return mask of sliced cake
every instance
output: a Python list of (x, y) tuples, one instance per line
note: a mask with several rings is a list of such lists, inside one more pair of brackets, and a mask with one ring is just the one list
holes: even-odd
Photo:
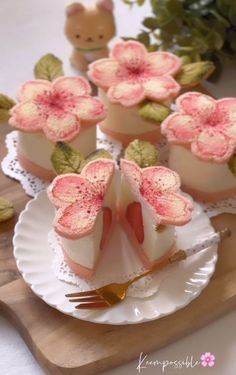
[(182, 226), (191, 220), (191, 214), (193, 207), (190, 201), (178, 193), (180, 186), (180, 181), (179, 177), (176, 173), (165, 167), (161, 166), (150, 167), (141, 169), (138, 165), (131, 161), (125, 160), (121, 160), (121, 188), (118, 206), (120, 220), (127, 234), (141, 258), (145, 266), (149, 268), (158, 263), (175, 251), (175, 226)]
[(115, 162), (107, 159), (98, 159), (87, 164), (83, 169), (80, 175), (76, 174), (67, 174), (56, 177), (48, 189), (48, 194), (49, 198), (57, 210), (54, 222), (54, 228), (56, 232), (60, 237), (63, 248), (65, 261), (76, 274), (88, 279), (92, 277), (98, 262), (105, 247), (108, 241), (112, 226), (115, 220), (116, 201), (115, 182)]

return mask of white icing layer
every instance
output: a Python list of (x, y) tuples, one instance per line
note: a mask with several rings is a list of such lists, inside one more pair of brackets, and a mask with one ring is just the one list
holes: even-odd
[[(52, 170), (51, 159), (52, 151), (53, 153), (54, 144), (47, 139), (43, 133), (26, 133), (19, 131), (18, 134), (17, 148), (19, 153), (27, 159), (45, 169)], [(82, 126), (79, 135), (73, 141), (69, 143), (73, 148), (78, 149), (85, 157), (96, 149), (96, 126)]]
[(146, 132), (157, 131), (159, 126), (154, 122), (148, 121), (141, 117), (138, 112), (141, 106), (137, 105), (130, 107), (126, 107), (119, 104), (114, 104), (109, 101), (105, 92), (105, 91), (99, 88), (99, 96), (104, 104), (108, 109), (108, 113), (104, 121), (102, 122), (103, 126), (112, 131), (121, 133), (126, 134), (132, 134), (136, 135), (141, 134)]
[[(175, 240), (175, 230), (174, 226), (166, 226), (165, 230), (161, 232), (156, 232), (156, 223), (153, 219), (149, 209), (146, 205), (140, 202), (142, 207), (142, 213), (144, 233), (144, 241), (141, 246), (146, 255), (151, 262), (156, 260), (167, 253), (174, 244)], [(119, 205), (126, 213), (126, 208), (130, 203), (137, 202), (137, 200), (130, 188), (124, 176), (122, 176), (122, 183), (119, 201)]]
[(227, 163), (221, 164), (203, 161), (199, 159), (189, 150), (182, 146), (178, 145), (170, 145), (169, 163), (169, 167), (175, 171), (180, 175), (181, 181), (184, 185), (203, 192), (211, 193), (215, 193), (236, 188), (236, 179), (231, 172), (228, 167)]

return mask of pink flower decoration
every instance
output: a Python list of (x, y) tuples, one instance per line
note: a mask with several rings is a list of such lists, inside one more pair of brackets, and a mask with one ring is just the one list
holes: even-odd
[(163, 166), (151, 167), (141, 169), (133, 162), (125, 160), (121, 160), (121, 169), (125, 176), (137, 200), (138, 201), (143, 204), (148, 205), (154, 217), (158, 224), (183, 225), (191, 220), (191, 214), (193, 207), (190, 201), (176, 192), (180, 189), (180, 180), (178, 174), (171, 170)]
[(207, 353), (201, 355), (200, 360), (201, 358), (201, 365), (204, 367), (213, 367), (215, 364), (215, 356), (209, 352), (205, 352)]
[(101, 211), (105, 195), (115, 171), (115, 164), (113, 160), (100, 159), (88, 163), (83, 169), (80, 175), (74, 174), (67, 174), (56, 177), (48, 190), (48, 196), (51, 201), (58, 210), (54, 222), (54, 226), (57, 233), (67, 238), (73, 239), (77, 239), (87, 235), (93, 230), (98, 213)]
[(132, 41), (120, 42), (111, 50), (110, 58), (101, 59), (90, 64), (88, 75), (93, 82), (98, 86), (106, 90), (108, 89), (107, 93), (109, 100), (113, 103), (120, 103), (125, 106), (132, 106), (137, 104), (146, 99), (162, 102), (177, 96), (180, 90), (179, 84), (171, 77), (180, 70), (182, 64), (180, 58), (168, 52), (158, 52), (148, 53), (144, 46), (140, 43)]
[(193, 153), (200, 159), (208, 161), (213, 161), (219, 163), (227, 162), (235, 151), (236, 145), (236, 99), (232, 98), (227, 98), (215, 101), (212, 97), (195, 92), (191, 92), (180, 96), (176, 101), (177, 107), (177, 112), (167, 117), (162, 124), (162, 133), (167, 136), (169, 142), (176, 144), (189, 144)]
[(18, 98), (20, 103), (13, 107), (11, 111), (11, 117), (9, 123), (14, 127), (25, 132), (34, 132), (43, 131), (48, 139), (53, 142), (60, 141), (70, 141), (76, 137), (79, 133), (81, 124), (87, 124), (97, 122), (105, 118), (106, 112), (104, 107), (100, 100), (91, 96), (91, 88), (89, 84), (84, 78), (78, 77), (61, 77), (51, 83), (45, 80), (36, 80), (28, 81), (22, 85), (18, 93)]

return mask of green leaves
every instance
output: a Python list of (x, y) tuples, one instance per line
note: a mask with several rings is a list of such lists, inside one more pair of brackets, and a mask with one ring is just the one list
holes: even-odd
[(128, 160), (133, 161), (137, 164), (142, 168), (158, 165), (159, 164), (158, 152), (155, 146), (152, 144), (148, 142), (140, 140), (134, 140), (134, 141), (130, 143), (126, 149), (125, 148), (124, 158)]
[(13, 206), (11, 202), (5, 199), (0, 197), (0, 223), (6, 221), (10, 219), (14, 216), (14, 210)]
[(158, 103), (149, 101), (151, 102), (146, 102), (139, 110), (139, 115), (145, 119), (148, 120), (156, 122), (158, 126), (171, 112), (170, 108)]
[(63, 68), (63, 64), (61, 60), (52, 54), (47, 54), (41, 58), (35, 66), (34, 70), (35, 78), (40, 79), (49, 80), (47, 81), (52, 81), (57, 78), (64, 75)]
[(0, 124), (2, 123), (6, 123), (9, 119), (10, 115), (9, 114), (10, 109), (16, 104), (14, 100), (7, 96), (3, 94), (0, 94)]
[[(188, 56), (191, 62), (205, 61), (211, 58), (215, 61), (219, 61), (219, 65), (224, 66), (221, 56), (236, 57), (236, 1), (230, 0), (203, 0), (199, 1), (193, 0), (149, 0), (152, 10), (152, 14), (146, 16), (142, 22), (142, 29), (136, 39), (145, 45), (149, 51), (169, 51), (181, 56)], [(142, 2), (128, 0), (133, 5), (142, 5)], [(213, 76), (219, 75), (222, 69), (217, 69)], [(127, 3), (127, 0), (123, 1)]]
[(234, 154), (230, 159), (228, 163), (228, 166), (233, 175), (236, 177), (236, 154)]
[(73, 173), (79, 174), (85, 165), (91, 161), (100, 158), (112, 159), (111, 155), (108, 151), (101, 149), (96, 151), (91, 154), (85, 159), (82, 154), (77, 150), (75, 150), (67, 144), (63, 142), (57, 142), (54, 148), (53, 153), (51, 157), (51, 161), (54, 169), (58, 175), (62, 174)]
[(214, 64), (212, 62), (208, 61), (201, 61), (203, 62), (198, 62), (194, 63), (186, 64), (183, 66), (181, 71), (175, 78), (179, 83), (182, 87), (190, 87), (198, 85), (201, 81), (208, 78), (213, 72), (215, 68)]

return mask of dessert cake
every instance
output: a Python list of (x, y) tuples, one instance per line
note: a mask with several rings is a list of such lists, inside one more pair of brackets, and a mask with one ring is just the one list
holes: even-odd
[(84, 78), (78, 77), (61, 77), (52, 82), (44, 80), (34, 80), (25, 82), (20, 88), (18, 92), (19, 103), (11, 109), (10, 125), (19, 130), (17, 144), (17, 154), (20, 164), (28, 171), (34, 175), (45, 180), (52, 180), (55, 176), (50, 160), (54, 145), (58, 141), (68, 142), (73, 148), (78, 149), (86, 156), (96, 149), (96, 123), (105, 118), (106, 112), (104, 106), (99, 99), (91, 96), (91, 88), (88, 82)]
[(177, 111), (168, 117), (162, 124), (162, 132), (167, 138), (170, 144), (169, 167), (177, 172), (181, 178), (183, 190), (189, 193), (197, 200), (212, 202), (228, 198), (236, 194), (236, 163), (233, 165), (236, 155), (236, 98), (227, 98), (216, 100), (209, 96), (195, 92), (189, 92), (179, 97), (176, 102), (177, 107)]
[(191, 214), (193, 207), (190, 201), (178, 193), (180, 186), (180, 180), (178, 174), (163, 166), (156, 166), (141, 169), (138, 165), (131, 161), (122, 159), (121, 162), (121, 189), (118, 206), (120, 220), (126, 232), (146, 267), (149, 268), (170, 256), (175, 250), (175, 226), (182, 226), (191, 220)]
[(125, 146), (133, 140), (137, 138), (153, 142), (159, 141), (160, 133), (159, 124), (155, 121), (151, 121), (146, 119), (138, 114), (141, 106), (149, 101), (162, 104), (169, 107), (173, 100), (178, 94), (180, 90), (180, 86), (173, 77), (176, 74), (181, 70), (182, 60), (178, 57), (168, 52), (158, 52), (148, 53), (145, 47), (141, 43), (134, 41), (118, 42), (111, 51), (109, 58), (104, 58), (91, 63), (89, 67), (88, 75), (91, 80), (99, 89), (99, 95), (102, 100), (108, 109), (108, 114), (106, 118), (100, 125), (102, 131), (113, 138), (121, 142)]
[(59, 236), (63, 247), (64, 257), (66, 262), (75, 273), (85, 278), (90, 279), (93, 275), (97, 264), (108, 241), (112, 226), (115, 220), (115, 208), (116, 204), (115, 183), (115, 162), (108, 159), (98, 159), (87, 164), (83, 169), (80, 175), (76, 174), (67, 174), (56, 177), (48, 189), (48, 194), (49, 198), (57, 210), (54, 222), (54, 229)]

